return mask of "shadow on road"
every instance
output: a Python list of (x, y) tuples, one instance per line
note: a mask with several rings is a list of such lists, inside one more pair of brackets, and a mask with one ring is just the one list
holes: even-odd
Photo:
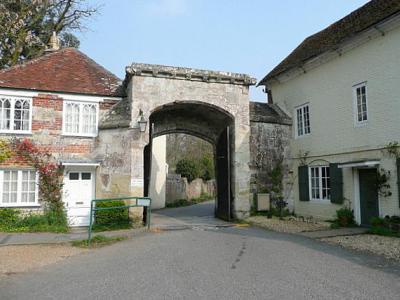
[(183, 207), (173, 208), (169, 208), (161, 209), (153, 211), (152, 216), (152, 220), (151, 222), (153, 227), (182, 226), (218, 226), (229, 225), (230, 223), (224, 221), (216, 218), (214, 213), (215, 209), (215, 201), (208, 201), (199, 204)]

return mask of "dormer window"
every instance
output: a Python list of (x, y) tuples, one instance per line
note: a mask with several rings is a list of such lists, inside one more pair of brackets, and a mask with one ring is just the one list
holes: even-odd
[(30, 98), (25, 98), (4, 96), (0, 95), (0, 132), (9, 133), (30, 133), (31, 129), (31, 114), (32, 107)]
[(96, 103), (75, 102), (71, 101), (64, 101), (63, 129), (63, 134), (67, 135), (86, 136), (97, 136), (98, 112), (98, 104)]

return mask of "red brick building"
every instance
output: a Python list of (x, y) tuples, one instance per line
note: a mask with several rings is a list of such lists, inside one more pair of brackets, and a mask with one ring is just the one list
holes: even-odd
[[(121, 80), (85, 55), (74, 48), (66, 48), (56, 51), (51, 51), (36, 59), (31, 60), (4, 70), (0, 71), (0, 139), (21, 138), (28, 138), (49, 150), (59, 162), (65, 165), (64, 192), (64, 198), (66, 206), (75, 209), (69, 209), (70, 223), (77, 225), (85, 225), (80, 217), (82, 210), (93, 197), (95, 190), (95, 170), (99, 163), (93, 153), (94, 148), (98, 134), (98, 123), (102, 115), (123, 98)], [(16, 207), (32, 209), (39, 208), (40, 204), (38, 194), (38, 177), (35, 170), (28, 165), (12, 158), (0, 164), (0, 207)]]

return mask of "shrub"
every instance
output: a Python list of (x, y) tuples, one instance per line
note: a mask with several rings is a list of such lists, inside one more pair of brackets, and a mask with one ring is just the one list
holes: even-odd
[(188, 181), (189, 182), (190, 182), (199, 177), (199, 174), (198, 165), (193, 161), (185, 159), (181, 159), (183, 160), (178, 161), (176, 165), (176, 173), (181, 175), (182, 177), (186, 177)]
[[(100, 211), (96, 211), (95, 216), (95, 223), (98, 224), (114, 224), (129, 223), (128, 208), (122, 208), (118, 209), (113, 209)], [(124, 206), (126, 202), (119, 200), (115, 200), (117, 201), (111, 201), (97, 202), (96, 205), (97, 208), (113, 207), (120, 206)]]
[(371, 218), (370, 223), (371, 221), (371, 227), (369, 231), (370, 233), (387, 236), (393, 236), (400, 237), (400, 217), (398, 216), (386, 216), (385, 218), (375, 217)]
[[(336, 224), (336, 228), (337, 227), (351, 227), (356, 226), (356, 224), (353, 211), (347, 208), (342, 208), (336, 211), (336, 218), (333, 223)], [(335, 225), (333, 225), (334, 227), (335, 227)]]
[(382, 226), (384, 226), (386, 222), (385, 223), (385, 219), (378, 217), (374, 217), (370, 219), (371, 226), (377, 227)]
[(400, 224), (400, 216), (391, 216), (390, 218), (389, 216), (389, 221), (392, 223), (396, 224)]

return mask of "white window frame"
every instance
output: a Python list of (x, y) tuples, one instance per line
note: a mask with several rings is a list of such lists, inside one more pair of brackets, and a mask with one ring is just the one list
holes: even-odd
[[(69, 136), (73, 136), (92, 137), (96, 137), (98, 134), (99, 111), (99, 103), (97, 102), (93, 102), (73, 101), (65, 100), (63, 103), (63, 114), (62, 131), (62, 135)], [(74, 133), (66, 132), (66, 108), (68, 104), (77, 104), (79, 107), (79, 126), (78, 133)], [(83, 106), (86, 105), (94, 105), (96, 109), (96, 120), (95, 129), (96, 127), (95, 133), (83, 133)]]
[[(39, 183), (39, 176), (38, 172), (36, 172), (35, 183), (35, 202), (21, 202), (22, 194), (22, 177), (23, 179), (22, 172), (25, 171), (34, 171), (34, 169), (0, 169), (0, 207), (36, 207), (40, 206), (38, 199)], [(6, 171), (17, 171), (18, 173), (17, 186), (17, 202), (15, 203), (3, 203), (3, 196), (4, 176), (4, 172)]]
[[(314, 202), (323, 203), (330, 203), (331, 195), (331, 184), (330, 179), (329, 181), (329, 197), (324, 199), (325, 198), (322, 198), (323, 193), (322, 178), (322, 168), (326, 168), (329, 169), (329, 165), (317, 165), (315, 166), (309, 166), (308, 170), (309, 180), (309, 193), (310, 201)], [(319, 181), (319, 193), (320, 197), (319, 198), (315, 198), (313, 197), (312, 180), (312, 168), (317, 168), (319, 173), (318, 179)], [(331, 177), (330, 178), (330, 172), (329, 174), (329, 180)]]
[[(3, 94), (0, 94), (0, 98), (4, 98), (10, 100), (11, 104), (10, 109), (11, 107), (10, 116), (10, 129), (0, 129), (0, 133), (21, 134), (31, 134), (32, 132), (32, 124), (33, 106), (33, 102), (31, 97), (19, 96), (11, 96)], [(17, 100), (21, 100), (26, 101), (29, 103), (29, 119), (28, 130), (17, 130), (13, 129), (14, 127), (15, 107), (15, 103)]]
[[(353, 107), (354, 123), (355, 127), (358, 127), (367, 125), (369, 121), (370, 117), (368, 105), (368, 93), (367, 82), (363, 82), (353, 86)], [(357, 93), (357, 89), (364, 87), (365, 87), (365, 97), (366, 111), (367, 119), (365, 120), (359, 121), (358, 118), (359, 110), (358, 112)]]
[[(310, 107), (309, 103), (306, 103), (299, 106), (295, 107), (294, 115), (295, 123), (295, 138), (299, 138), (310, 135), (311, 133), (311, 114)], [(309, 125), (307, 134), (305, 131), (306, 127), (304, 115), (304, 110), (307, 106), (308, 110), (308, 119)], [(302, 119), (301, 124), (302, 134), (299, 134), (299, 128), (298, 115), (299, 111), (301, 111)]]

